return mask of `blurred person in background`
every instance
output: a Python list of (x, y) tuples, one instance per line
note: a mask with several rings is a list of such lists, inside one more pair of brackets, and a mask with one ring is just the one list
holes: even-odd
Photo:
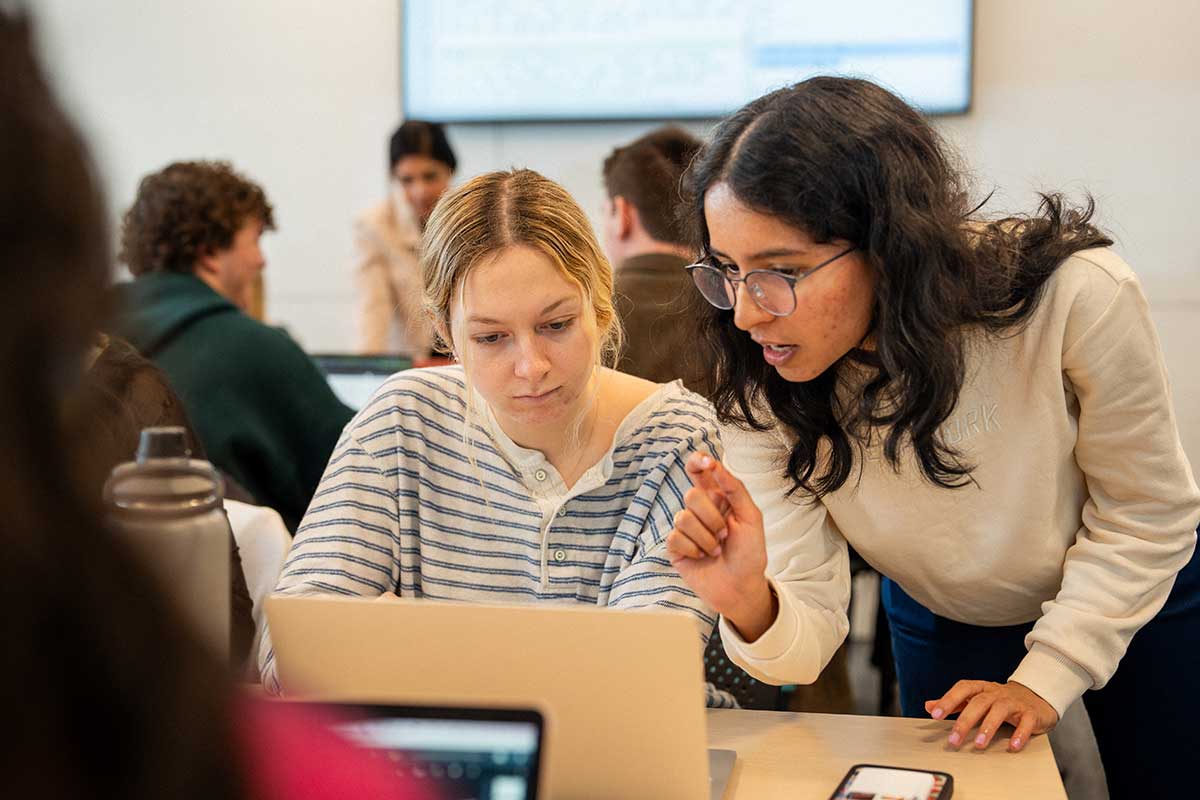
[(602, 227), (605, 249), (614, 266), (617, 311), (627, 337), (617, 369), (660, 383), (682, 378), (695, 391), (701, 383), (699, 376), (688, 374), (692, 360), (684, 356), (694, 351), (695, 341), (685, 307), (693, 292), (691, 278), (684, 268), (695, 259), (678, 218), (681, 204), (680, 181), (684, 171), (701, 146), (701, 142), (682, 128), (666, 125), (614, 150), (603, 163), (603, 178), (607, 196)]
[(351, 749), (314, 721), (310, 712), (242, 699), (229, 685), (226, 671), (196, 639), (151, 578), (104, 522), (100, 496), (87, 480), (88, 464), (79, 460), (67, 419), (80, 391), (97, 332), (107, 321), (108, 249), (103, 202), (86, 149), (51, 94), (33, 52), (31, 26), (23, 13), (0, 10), (0, 274), (9, 289), (0, 300), (0, 495), (5, 512), (0, 531), (1, 635), (6, 646), (0, 664), (0, 697), (14, 737), (0, 755), (5, 796), (51, 798), (274, 798), (424, 797), (419, 789), (402, 785), (380, 761)]
[(166, 373), (172, 387), (179, 393), (211, 462), (247, 489), (259, 503), (277, 510), (290, 530), (294, 530), (307, 507), (325, 465), (352, 410), (338, 400), (314, 362), (284, 331), (261, 323), (245, 313), (254, 300), (254, 280), (266, 264), (258, 241), (264, 231), (274, 229), (273, 209), (262, 188), (223, 162), (176, 162), (144, 178), (122, 224), (120, 256), (136, 279), (117, 287), (119, 315), (113, 332), (129, 341)]
[(390, 192), (388, 198), (362, 213), (355, 223), (357, 256), (355, 271), (359, 295), (358, 320), (358, 351), (365, 353), (403, 353), (419, 363), (434, 353), (434, 333), (421, 309), (421, 278), (418, 253), (421, 234), (435, 205), (448, 188), (458, 161), (441, 124), (411, 120), (401, 124), (389, 141)]
[[(116, 337), (101, 336), (88, 359), (89, 364), (81, 390), (68, 405), (77, 458), (87, 471), (84, 481), (98, 495), (114, 467), (136, 459), (141, 430), (148, 427), (175, 426), (185, 429), (192, 458), (208, 460), (181, 401), (160, 369), (137, 352), (129, 343)], [(253, 499), (228, 476), (222, 475), (225, 486), (223, 505), (231, 526), (231, 664), (243, 667), (256, 634), (256, 620), (261, 619), (262, 597), (269, 589), (259, 575), (270, 568), (259, 563), (263, 538), (285, 552), (291, 540), (278, 514), (271, 509), (252, 505)], [(269, 581), (272, 587), (278, 576), (278, 565)]]

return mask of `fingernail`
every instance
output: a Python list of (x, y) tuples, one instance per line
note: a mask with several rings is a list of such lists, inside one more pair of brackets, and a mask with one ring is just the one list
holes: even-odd
[(718, 539), (723, 542), (728, 536), (728, 532), (727, 528), (722, 528), (717, 534)]
[(961, 735), (957, 732), (952, 732), (950, 735), (948, 740), (951, 746), (955, 746), (956, 747), (960, 745), (962, 740)]
[(713, 463), (711, 458), (707, 455), (701, 455), (699, 462), (701, 467), (706, 468), (710, 467)]
[(985, 735), (981, 733), (975, 739), (975, 744), (978, 748), (984, 746), (987, 740)]
[(931, 713), (932, 718), (938, 720), (942, 719), (946, 715), (942, 708), (936, 706)]
[(1020, 737), (1014, 737), (1010, 742), (1011, 749), (1016, 750), (1020, 748), (1022, 744)]
[(721, 555), (722, 549), (720, 545), (717, 545), (714, 549), (712, 553), (714, 557)]

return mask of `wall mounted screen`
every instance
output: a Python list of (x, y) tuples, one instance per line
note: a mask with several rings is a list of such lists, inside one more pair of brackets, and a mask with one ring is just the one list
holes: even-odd
[(972, 0), (680, 0), (454, 0), (404, 0), (402, 67), (405, 117), (454, 122), (716, 118), (724, 115), (765, 92), (816, 74), (846, 74), (870, 78), (892, 89), (928, 113), (962, 113), (971, 103)]

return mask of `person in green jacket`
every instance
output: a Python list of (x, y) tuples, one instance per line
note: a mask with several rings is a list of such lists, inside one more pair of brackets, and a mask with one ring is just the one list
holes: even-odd
[(122, 221), (120, 258), (136, 278), (116, 288), (119, 313), (115, 331), (161, 368), (182, 399), (211, 461), (242, 485), (262, 504), (274, 508), (293, 532), (303, 515), (342, 430), (354, 412), (338, 400), (315, 364), (288, 334), (247, 316), (253, 283), (266, 264), (258, 242), (264, 230), (274, 230), (273, 210), (261, 187), (236, 172), (227, 162), (177, 162), (142, 179), (136, 199)]

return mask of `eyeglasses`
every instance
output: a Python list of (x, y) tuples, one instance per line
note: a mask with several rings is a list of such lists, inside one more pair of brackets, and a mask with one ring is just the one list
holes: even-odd
[(718, 309), (729, 310), (734, 308), (737, 296), (737, 284), (743, 283), (754, 302), (765, 312), (778, 317), (790, 315), (796, 308), (795, 285), (858, 248), (852, 246), (798, 276), (790, 275), (773, 270), (752, 270), (739, 279), (731, 277), (722, 269), (712, 263), (714, 257), (709, 257), (709, 263), (701, 262), (686, 266), (696, 286), (707, 301)]

